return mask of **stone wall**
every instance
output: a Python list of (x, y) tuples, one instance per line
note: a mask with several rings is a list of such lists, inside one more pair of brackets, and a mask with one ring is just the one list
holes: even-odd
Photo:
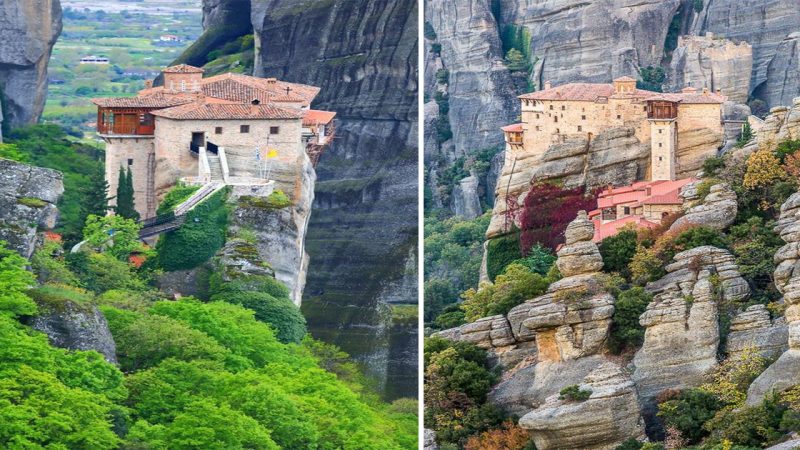
[(105, 161), (105, 178), (108, 183), (109, 196), (113, 198), (108, 202), (109, 207), (116, 206), (116, 196), (118, 185), (120, 168), (126, 170), (130, 166), (134, 191), (134, 204), (142, 219), (154, 215), (155, 210), (148, 210), (148, 205), (152, 203), (154, 199), (148, 199), (148, 185), (153, 182), (153, 175), (150, 170), (149, 163), (155, 153), (153, 136), (143, 136), (139, 138), (106, 138)]

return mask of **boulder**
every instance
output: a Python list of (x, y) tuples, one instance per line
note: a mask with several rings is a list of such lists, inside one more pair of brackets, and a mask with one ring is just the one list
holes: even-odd
[[(732, 224), (735, 220), (738, 210), (736, 193), (725, 183), (722, 183), (711, 186), (709, 193), (700, 203), (689, 207), (683, 216), (678, 218), (671, 226), (669, 230), (677, 230), (689, 226), (706, 226), (719, 230), (723, 230)], [(684, 194), (684, 198), (690, 195), (693, 189), (696, 196), (696, 185), (692, 185), (692, 187)]]
[(482, 210), (479, 195), (479, 180), (474, 174), (460, 180), (453, 190), (453, 206), (454, 214), (461, 217), (466, 220), (474, 219), (482, 214)]
[(579, 386), (581, 390), (588, 390), (592, 392), (588, 400), (576, 401), (558, 399), (560, 394), (553, 394), (538, 408), (522, 417), (519, 422), (520, 426), (530, 430), (537, 449), (544, 450), (570, 450), (574, 449), (601, 450), (611, 450), (630, 438), (644, 439), (644, 428), (637, 401), (636, 388), (631, 380), (617, 364), (607, 361), (598, 366), (585, 376)]
[(754, 350), (763, 357), (772, 360), (788, 349), (788, 329), (785, 319), (782, 317), (772, 320), (769, 312), (763, 304), (757, 304), (749, 307), (735, 316), (731, 322), (725, 350), (729, 358), (737, 359), (746, 351)]
[(58, 216), (57, 203), (64, 191), (62, 174), (54, 170), (36, 167), (5, 159), (0, 159), (0, 241), (8, 242), (9, 247), (28, 259), (34, 252), (38, 237), (37, 232), (41, 229), (52, 229), (56, 224)]
[(116, 348), (114, 340), (105, 318), (95, 305), (83, 304), (66, 300), (56, 303), (37, 302), (38, 315), (26, 320), (27, 324), (47, 335), (51, 344), (57, 347), (73, 350), (93, 350), (102, 354), (107, 361), (116, 364)]

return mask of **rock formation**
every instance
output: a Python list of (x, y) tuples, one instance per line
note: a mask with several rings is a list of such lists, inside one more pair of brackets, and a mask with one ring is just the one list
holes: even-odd
[(771, 319), (769, 312), (763, 304), (757, 304), (749, 307), (735, 316), (731, 322), (725, 350), (729, 358), (736, 359), (746, 352), (752, 349), (765, 358), (770, 359), (776, 358), (787, 349), (788, 335), (788, 329), (784, 317)]
[(794, 193), (781, 207), (781, 213), (775, 229), (786, 243), (775, 255), (776, 268), (774, 274), (775, 287), (783, 294), (783, 301), (788, 306), (784, 314), (788, 329), (788, 349), (757, 378), (753, 382), (748, 390), (747, 403), (751, 405), (759, 404), (770, 392), (779, 392), (800, 383), (800, 270), (800, 226), (800, 193)]
[(611, 450), (624, 441), (631, 438), (644, 439), (644, 429), (637, 402), (636, 388), (630, 379), (616, 363), (606, 362), (591, 371), (579, 385), (579, 389), (592, 391), (588, 400), (574, 401), (559, 398), (559, 393), (550, 396), (543, 405), (522, 417), (519, 422), (520, 426), (530, 430), (537, 449), (546, 450), (570, 450), (579, 448), (589, 450)]
[(488, 238), (494, 237), (504, 232), (505, 213), (507, 208), (506, 196), (516, 196), (520, 205), (533, 182), (559, 181), (566, 189), (584, 185), (590, 188), (605, 186), (610, 183), (623, 185), (631, 183), (644, 177), (649, 164), (650, 148), (635, 137), (633, 128), (628, 127), (610, 128), (598, 135), (590, 142), (585, 137), (576, 137), (568, 139), (563, 143), (553, 145), (539, 158), (523, 153), (513, 156), (508, 155), (497, 183), (492, 220), (486, 234)]
[(797, 74), (797, 47), (791, 48), (793, 44), (782, 45), (788, 38), (800, 28), (800, 9), (788, 2), (780, 0), (767, 0), (755, 2), (744, 2), (736, 0), (716, 0), (706, 3), (706, 7), (695, 20), (691, 30), (692, 34), (699, 35), (709, 32), (734, 42), (747, 42), (752, 46), (753, 54), (752, 78), (750, 84), (750, 92), (767, 102), (769, 106), (788, 105), (792, 98), (798, 95), (800, 87), (797, 83), (797, 78), (793, 78), (791, 70), (787, 71), (781, 68), (794, 63), (793, 73)]
[[(507, 316), (500, 315), (483, 318), (455, 329), (441, 331), (438, 335), (449, 339), (467, 341), (489, 350), (490, 354), (504, 369), (503, 378), (493, 389), (488, 398), (513, 414), (527, 414), (520, 422), (521, 427), (530, 428), (538, 449), (590, 448), (613, 449), (625, 439), (643, 437), (642, 424), (633, 383), (616, 363), (608, 361), (603, 354), (614, 310), (614, 298), (603, 288), (602, 259), (596, 244), (592, 242), (594, 227), (584, 211), (580, 214), (565, 230), (566, 244), (559, 250), (556, 264), (564, 277), (550, 286), (545, 294), (512, 308)], [(594, 390), (592, 396), (586, 402), (572, 403), (558, 400), (558, 393), (562, 388), (579, 383)]]
[(667, 76), (668, 84), (665, 91), (672, 92), (677, 92), (688, 85), (699, 89), (707, 88), (713, 91), (721, 90), (723, 94), (727, 96), (730, 101), (741, 103), (747, 103), (753, 62), (752, 48), (747, 42), (735, 43), (729, 40), (716, 37), (712, 34), (704, 36), (679, 36), (677, 48), (673, 51), (672, 58)]
[(638, 68), (658, 65), (662, 57), (667, 29), (680, 4), (679, 0), (647, 0), (635, 2), (616, 0), (601, 2), (589, 2), (577, 0), (559, 0), (543, 2), (525, 2), (514, 0), (504, 0), (499, 4), (500, 21), (504, 24), (525, 28), (530, 36), (530, 53), (536, 60), (532, 76), (535, 86), (540, 89), (546, 80), (556, 85), (574, 81), (597, 82), (608, 82), (620, 76), (636, 76)]
[(747, 145), (735, 151), (739, 155), (746, 156), (758, 150), (774, 150), (780, 142), (800, 139), (800, 97), (795, 97), (791, 103), (791, 107), (775, 107), (770, 110), (770, 114), (762, 121), (756, 118), (751, 118), (754, 125), (755, 137)]
[[(738, 209), (736, 193), (726, 184), (722, 183), (711, 186), (705, 198), (688, 208), (683, 216), (679, 217), (670, 227), (671, 231), (678, 230), (690, 226), (705, 226), (720, 230), (727, 228), (735, 221)], [(696, 194), (696, 182), (686, 186), (681, 195), (686, 200), (691, 198), (692, 193)]]
[(66, 299), (57, 304), (47, 303), (37, 300), (38, 314), (26, 320), (27, 324), (47, 335), (51, 344), (55, 346), (71, 350), (95, 350), (102, 354), (106, 360), (116, 364), (116, 346), (105, 318), (95, 305), (75, 303)]
[[(276, 189), (280, 189), (289, 195), (293, 205), (277, 209), (266, 206), (266, 202), (248, 201), (254, 195), (248, 187), (234, 187), (229, 200), (236, 205), (229, 224), (229, 231), (234, 235), (241, 229), (249, 230), (256, 235), (254, 246), (257, 253), (257, 261), (268, 263), (276, 278), (289, 288), (291, 297), (295, 304), (300, 305), (305, 285), (309, 258), (304, 246), (314, 193), (315, 173), (308, 158), (303, 154), (293, 171), (275, 171)], [(258, 199), (266, 200), (264, 197), (254, 197)], [(233, 244), (229, 242), (226, 247)]]
[(62, 174), (54, 170), (36, 167), (0, 158), (0, 241), (7, 241), (10, 247), (18, 252), (24, 257), (28, 258), (33, 254), (37, 240), (37, 230), (54, 228), (58, 217), (58, 211), (56, 205), (64, 190)]
[(6, 126), (14, 127), (34, 123), (38, 120), (44, 107), (47, 87), (47, 68), (52, 48), (62, 29), (62, 13), (59, 0), (5, 0), (0, 6), (0, 84), (0, 93), (3, 103), (2, 119), (7, 122)]
[(457, 153), (503, 145), (503, 137), (497, 128), (513, 121), (519, 112), (519, 104), (515, 97), (522, 92), (516, 92), (509, 70), (505, 65), (499, 27), (493, 14), (490, 0), (435, 0), (425, 3), (425, 20), (432, 25), (437, 37), (436, 41), (441, 45), (441, 63), (449, 75), (447, 90), (449, 105), (448, 119), (453, 133), (453, 144)]
[[(380, 380), (392, 384), (406, 395), (416, 393), (416, 365), (410, 364), (389, 373), (388, 360), (392, 358), (391, 336), (387, 336), (390, 317), (381, 306), (387, 302), (385, 287), (406, 276), (406, 261), (417, 246), (417, 7), (414, 1), (348, 0), (338, 2), (262, 0), (251, 2), (251, 18), (255, 40), (255, 75), (314, 85), (323, 88), (314, 107), (337, 112), (335, 139), (316, 167), (318, 181), (306, 244), (310, 260), (303, 307), (312, 335), (338, 345), (368, 367), (369, 372)], [(416, 288), (404, 291), (406, 303), (416, 303)]]
[(648, 418), (654, 413), (653, 399), (664, 390), (695, 387), (702, 383), (706, 375), (716, 367), (719, 341), (718, 314), (717, 302), (728, 302), (745, 300), (750, 295), (749, 286), (739, 273), (732, 256), (728, 251), (710, 246), (702, 246), (678, 253), (674, 258), (674, 262), (666, 266), (667, 275), (659, 280), (646, 284), (646, 290), (655, 296), (640, 318), (640, 323), (646, 330), (643, 344), (634, 357), (635, 370), (632, 377), (637, 386), (641, 402)]
[(468, 220), (475, 218), (482, 214), (482, 210), (479, 195), (479, 180), (475, 175), (471, 175), (461, 180), (458, 185), (454, 187), (453, 195), (454, 214)]

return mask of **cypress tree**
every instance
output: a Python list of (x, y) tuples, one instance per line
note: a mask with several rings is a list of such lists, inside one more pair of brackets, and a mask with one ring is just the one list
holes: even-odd
[(120, 167), (120, 171), (118, 181), (116, 214), (129, 219), (138, 220), (139, 216), (138, 212), (135, 210), (134, 197), (134, 192), (130, 167), (126, 170)]

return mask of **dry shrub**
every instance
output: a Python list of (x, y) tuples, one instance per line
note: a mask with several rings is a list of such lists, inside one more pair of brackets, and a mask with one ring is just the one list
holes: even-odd
[(523, 450), (530, 442), (530, 435), (528, 431), (520, 427), (509, 420), (503, 423), (502, 427), (489, 430), (477, 436), (473, 436), (469, 438), (464, 448), (466, 450)]

